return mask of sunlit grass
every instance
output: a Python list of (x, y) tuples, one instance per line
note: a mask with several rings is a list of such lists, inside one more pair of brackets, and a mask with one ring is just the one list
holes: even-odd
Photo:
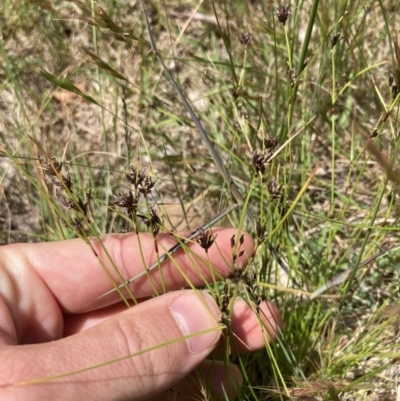
[[(241, 194), (246, 207), (228, 215), (223, 224), (245, 227), (257, 239), (257, 250), (246, 273), (252, 282), (248, 287), (241, 282), (232, 292), (250, 303), (266, 298), (279, 304), (286, 325), (277, 343), (262, 351), (235, 358), (246, 380), (240, 399), (262, 399), (268, 394), (299, 398), (319, 395), (332, 400), (338, 395), (361, 397), (357, 390), (394, 389), (389, 377), (378, 376), (396, 357), (394, 334), (387, 320), (376, 312), (384, 304), (396, 304), (398, 296), (398, 258), (395, 250), (364, 266), (363, 261), (396, 244), (398, 237), (398, 96), (400, 51), (396, 40), (395, 19), (400, 9), (396, 2), (339, 2), (303, 0), (291, 5), (284, 25), (270, 3), (223, 2), (185, 3), (146, 4), (151, 29), (159, 54), (196, 113), (206, 133)], [(151, 219), (151, 207), (155, 207), (163, 232), (178, 226), (195, 229), (236, 200), (194, 123), (151, 50), (142, 12), (138, 5), (101, 2), (92, 9), (89, 4), (5, 1), (1, 32), (0, 55), (1, 60), (0, 183), (2, 191), (1, 242), (50, 240), (115, 232), (155, 229), (135, 214)], [(49, 184), (39, 160), (46, 156), (63, 162), (63, 174), (72, 176), (75, 204), (90, 192), (86, 220), (81, 211), (65, 209), (57, 199), (61, 192)], [(143, 169), (155, 182), (153, 190), (140, 198), (138, 210), (128, 216), (112, 202), (131, 187), (125, 176), (130, 164)], [(320, 297), (309, 298), (313, 292), (348, 270), (347, 277)], [(177, 206), (183, 220), (172, 216), (170, 205)], [(77, 96), (61, 97), (61, 88)], [(220, 295), (223, 285), (208, 288)], [(258, 222), (245, 217), (247, 209)], [(78, 218), (81, 228), (72, 223)]]

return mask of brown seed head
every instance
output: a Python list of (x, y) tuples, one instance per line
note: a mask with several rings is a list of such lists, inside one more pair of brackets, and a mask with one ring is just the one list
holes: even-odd
[(138, 191), (146, 197), (152, 190), (154, 188), (155, 182), (150, 176), (145, 176), (141, 182), (138, 187)]
[(133, 196), (132, 192), (128, 192), (124, 193), (119, 193), (115, 200), (110, 204), (113, 206), (121, 207), (127, 209), (127, 213), (130, 214), (137, 209), (139, 195), (135, 197)]
[(337, 43), (341, 37), (342, 32), (340, 31), (338, 32), (334, 35), (332, 36), (331, 41), (331, 48), (334, 48)]
[(212, 246), (217, 236), (214, 236), (213, 232), (210, 230), (205, 231), (201, 230), (199, 236), (196, 241), (198, 242), (203, 249), (205, 249), (206, 253), (208, 253), (209, 248)]
[(146, 176), (145, 170), (143, 169), (138, 169), (132, 165), (130, 165), (130, 170), (125, 172), (126, 177), (129, 182), (134, 185), (135, 188), (139, 188), (137, 187), (139, 186)]
[(145, 216), (140, 214), (137, 215), (148, 228), (152, 228), (151, 229), (153, 236), (155, 236), (159, 233), (160, 227), (162, 223), (155, 209), (154, 208), (150, 208), (150, 217)]
[(251, 33), (247, 33), (241, 32), (239, 35), (239, 40), (242, 45), (246, 47), (249, 45), (253, 38), (253, 35)]
[(276, 13), (276, 17), (277, 16), (279, 21), (281, 22), (284, 27), (286, 23), (289, 15), (289, 6), (283, 5), (281, 5), (278, 9)]
[(392, 73), (390, 73), (389, 76), (388, 82), (390, 87), (393, 85), (394, 81), (394, 77)]
[(48, 160), (41, 160), (40, 162), (41, 166), (47, 175), (52, 176), (57, 176), (57, 174), (61, 174), (62, 164), (62, 162), (58, 162), (56, 158), (53, 156), (50, 163)]

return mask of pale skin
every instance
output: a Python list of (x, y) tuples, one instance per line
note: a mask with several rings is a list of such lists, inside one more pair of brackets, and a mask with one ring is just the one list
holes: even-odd
[[(152, 284), (148, 277), (143, 277), (129, 286), (140, 303), (128, 309), (117, 292), (97, 298), (111, 288), (111, 284), (90, 247), (81, 239), (35, 244), (17, 244), (0, 247), (0, 399), (14, 400), (126, 400), (185, 400), (197, 395), (204, 399), (207, 392), (222, 399), (225, 391), (232, 400), (242, 381), (239, 369), (231, 364), (228, 370), (223, 363), (212, 359), (213, 354), (224, 347), (224, 333), (220, 326), (221, 311), (214, 299), (204, 291), (181, 290), (188, 285), (187, 278), (194, 285), (203, 285), (205, 280), (212, 282), (210, 264), (221, 277), (228, 277), (232, 268), (232, 252), (230, 239), (237, 229), (213, 229), (219, 235), (207, 254), (196, 242), (189, 245), (191, 256), (180, 250), (173, 256), (186, 276), (186, 280), (172, 262), (163, 262), (163, 279), (156, 268), (151, 274)], [(237, 352), (247, 352), (259, 349), (276, 336), (282, 323), (276, 307), (269, 303), (261, 303), (259, 317), (241, 300), (237, 300), (233, 307), (231, 327), (232, 347)], [(130, 278), (143, 271), (142, 257), (147, 266), (156, 260), (153, 237), (149, 234), (140, 233), (141, 254), (136, 234), (113, 234), (102, 237), (103, 242), (123, 277)], [(35, 384), (26, 382), (72, 372), (133, 354), (137, 355), (108, 365), (54, 380), (47, 379)], [(254, 248), (254, 242), (246, 232), (242, 249), (246, 252), (235, 262), (244, 267)], [(175, 244), (176, 240), (168, 234), (160, 234), (157, 238), (161, 252)], [(98, 241), (93, 238), (91, 242), (110, 272), (112, 267)], [(155, 290), (162, 294), (162, 280), (168, 292), (152, 299)], [(185, 340), (181, 336), (204, 332)], [(265, 325), (260, 325), (260, 317)]]

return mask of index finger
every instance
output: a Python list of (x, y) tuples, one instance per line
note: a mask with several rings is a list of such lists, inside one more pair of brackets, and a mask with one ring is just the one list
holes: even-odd
[[(113, 265), (118, 269), (125, 281), (138, 274), (157, 260), (153, 236), (147, 233), (131, 234), (112, 234), (106, 235), (99, 240), (91, 238), (91, 244), (95, 252), (82, 239), (76, 239), (46, 243), (24, 245), (23, 250), (30, 266), (35, 270), (50, 290), (65, 313), (81, 313), (109, 305), (121, 300), (117, 292), (103, 298), (95, 299), (113, 287), (103, 268), (102, 263), (117, 284), (121, 284)], [(231, 273), (233, 266), (233, 251), (231, 245), (231, 237), (238, 234), (236, 229), (228, 228), (213, 229), (216, 240), (207, 253), (200, 245), (194, 242), (188, 244), (186, 250), (181, 249), (161, 264), (162, 278), (159, 269), (155, 269), (150, 275), (152, 280), (145, 276), (130, 285), (130, 289), (137, 299), (155, 294), (153, 290), (160, 291), (164, 288), (170, 291), (190, 285), (202, 285), (216, 277), (226, 277)], [(244, 233), (244, 241), (240, 249), (242, 255), (236, 257), (235, 266), (245, 266), (254, 249), (254, 243), (249, 234)], [(158, 234), (157, 239), (160, 255), (176, 244), (177, 240), (169, 234)], [(186, 277), (180, 273), (181, 268)]]

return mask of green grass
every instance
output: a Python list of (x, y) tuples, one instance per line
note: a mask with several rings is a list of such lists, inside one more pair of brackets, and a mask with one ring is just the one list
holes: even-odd
[[(327, 399), (366, 399), (378, 389), (389, 399), (397, 391), (390, 367), (396, 352), (395, 330), (380, 313), (385, 304), (397, 304), (399, 272), (398, 253), (394, 250), (358, 270), (361, 261), (398, 242), (398, 100), (388, 82), (390, 72), (400, 86), (400, 50), (397, 45), (395, 20), (400, 8), (396, 1), (298, 1), (290, 5), (288, 23), (281, 25), (270, 2), (206, 2), (196, 11), (197, 2), (145, 2), (158, 52), (191, 104), (245, 200), (246, 207), (229, 215), (222, 224), (242, 225), (258, 239), (257, 251), (250, 265), (253, 279), (251, 290), (239, 285), (242, 298), (251, 301), (262, 295), (278, 304), (286, 324), (279, 341), (262, 351), (235, 358), (246, 380), (240, 399), (323, 397)], [(0, 242), (52, 240), (135, 229), (124, 214), (109, 205), (128, 184), (123, 177), (130, 164), (146, 167), (156, 184), (148, 203), (164, 204), (156, 208), (167, 227), (196, 228), (235, 200), (199, 133), (151, 49), (141, 8), (128, 2), (99, 2), (109, 21), (99, 8), (66, 1), (57, 2), (5, 0), (0, 23), (2, 39), (0, 46), (1, 73), (0, 160)], [(48, 157), (60, 159), (74, 182), (74, 196), (84, 200), (90, 188), (92, 199), (88, 205), (89, 224), (76, 212), (83, 225), (81, 234), (69, 222), (65, 228), (60, 219), (68, 222), (72, 213), (61, 206), (38, 164), (38, 156), (45, 157), (33, 144), (32, 137)], [(250, 151), (267, 152), (265, 138), (277, 140), (279, 151), (267, 165), (264, 174), (254, 172)], [(346, 281), (313, 300), (308, 295), (348, 268), (354, 268)], [(70, 101), (60, 103), (54, 95), (63, 87), (76, 92), (71, 83), (82, 91)], [(257, 234), (253, 222), (245, 217), (245, 208), (255, 216), (263, 230)], [(241, 32), (254, 35), (248, 46), (239, 41)], [(374, 145), (366, 141), (376, 129)], [(332, 47), (333, 36), (340, 34), (338, 42)], [(289, 268), (289, 277), (283, 273), (282, 266)], [(146, 203), (140, 212), (149, 215)], [(385, 165), (381, 151), (390, 161)]]

